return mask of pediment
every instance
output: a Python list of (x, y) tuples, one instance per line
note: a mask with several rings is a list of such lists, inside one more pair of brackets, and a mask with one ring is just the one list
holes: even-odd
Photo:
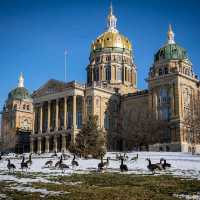
[(33, 92), (32, 97), (35, 98), (33, 97), (38, 97), (46, 95), (55, 93), (63, 91), (67, 86), (67, 83), (60, 81), (52, 79), (51, 79), (48, 81), (41, 87), (37, 90)]

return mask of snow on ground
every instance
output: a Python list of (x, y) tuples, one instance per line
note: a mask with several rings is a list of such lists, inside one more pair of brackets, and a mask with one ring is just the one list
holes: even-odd
[[(158, 163), (160, 160), (160, 158), (164, 158), (173, 166), (165, 171), (157, 172), (157, 174), (171, 174), (177, 176), (185, 177), (190, 178), (196, 178), (200, 180), (200, 155), (192, 155), (188, 153), (156, 152), (131, 152), (132, 153), (127, 153), (128, 157), (128, 161), (125, 162), (130, 170), (126, 173), (141, 174), (150, 174), (147, 168), (148, 163), (145, 158), (150, 158), (153, 163)], [(56, 169), (55, 167), (45, 168), (44, 164), (46, 161), (51, 160), (53, 161), (53, 167), (59, 159), (60, 154), (58, 154), (58, 157), (51, 157), (52, 154), (43, 154), (39, 156), (35, 153), (32, 157), (32, 164), (28, 170), (28, 173), (35, 172), (42, 173), (47, 176), (50, 174), (52, 176), (63, 175), (60, 169)], [(73, 173), (89, 173), (92, 171), (96, 171), (98, 164), (101, 161), (97, 159), (83, 159), (77, 158), (78, 163), (79, 161), (79, 166), (74, 168), (70, 165), (73, 157), (74, 156), (70, 155), (71, 157), (67, 160), (62, 160), (65, 164), (69, 165), (70, 169), (67, 169), (64, 173), (64, 175), (69, 175)], [(17, 167), (16, 171), (21, 171), (20, 166), (21, 160), (20, 156), (19, 158), (12, 154), (7, 156), (3, 156), (3, 160), (0, 161), (0, 180), (2, 180), (5, 175), (4, 174), (8, 172), (7, 165), (7, 158), (9, 157), (11, 161)], [(120, 161), (116, 161), (116, 152), (110, 152), (103, 158), (110, 157), (111, 159), (107, 171), (110, 172), (119, 172)], [(136, 156), (137, 153), (138, 153), (139, 157), (137, 161), (130, 161), (131, 158)], [(49, 180), (40, 178), (42, 179), (38, 181), (44, 182)], [(28, 159), (28, 154), (26, 154), (26, 159)], [(14, 177), (11, 174), (10, 177)]]
[[(56, 196), (64, 194), (64, 192), (60, 191), (49, 191), (45, 189), (37, 189), (32, 187), (31, 184), (36, 182), (49, 183), (60, 184), (62, 183), (49, 180), (50, 176), (66, 175), (70, 175), (73, 173), (89, 173), (95, 171), (97, 171), (97, 167), (100, 160), (96, 159), (84, 159), (76, 158), (80, 166), (73, 168), (71, 165), (73, 155), (69, 154), (70, 158), (62, 161), (66, 164), (70, 166), (63, 174), (61, 170), (54, 167), (57, 161), (58, 163), (60, 154), (56, 157), (52, 157), (53, 154), (44, 154), (40, 155), (34, 154), (32, 156), (32, 164), (27, 172), (23, 172), (24, 176), (20, 178), (14, 174), (8, 173), (7, 164), (8, 163), (7, 159), (9, 158), (11, 162), (16, 166), (16, 171), (21, 172), (20, 164), (23, 156), (18, 156), (14, 154), (10, 154), (6, 156), (3, 156), (3, 158), (0, 162), (0, 181), (4, 181), (10, 183), (9, 189), (13, 190), (29, 192), (33, 193), (34, 192), (40, 193), (41, 198), (47, 195)], [(200, 179), (200, 155), (192, 155), (188, 153), (157, 152), (133, 152), (127, 153), (128, 159), (125, 163), (128, 167), (129, 171), (125, 173), (145, 175), (152, 173), (147, 170), (148, 163), (145, 158), (150, 158), (153, 163), (159, 163), (161, 158), (165, 158), (172, 167), (164, 171), (157, 172), (156, 175), (165, 174), (169, 174), (180, 177), (185, 178), (191, 178)], [(107, 171), (110, 172), (119, 172), (120, 161), (116, 159), (116, 152), (108, 152), (104, 158), (110, 157), (109, 165)], [(179, 198), (192, 199), (200, 199), (200, 193), (192, 196), (186, 194), (174, 195)], [(53, 160), (53, 166), (49, 168), (45, 167), (44, 165), (48, 160)], [(71, 185), (81, 184), (81, 182), (66, 182), (61, 184)], [(0, 199), (7, 199), (6, 194), (0, 194)], [(129, 161), (138, 154), (138, 161)], [(28, 159), (29, 154), (25, 154), (26, 160)]]
[(191, 195), (187, 194), (175, 194), (172, 196), (174, 196), (181, 199), (190, 200), (200, 200), (200, 193), (195, 194)]
[(40, 193), (41, 198), (42, 197), (45, 197), (46, 195), (51, 196), (56, 196), (68, 193), (66, 192), (55, 191), (51, 191), (44, 189), (36, 189), (29, 186), (27, 187), (28, 186), (23, 187), (25, 186), (15, 186), (15, 187), (14, 189), (18, 191), (29, 192), (33, 193), (37, 192), (35, 193)]

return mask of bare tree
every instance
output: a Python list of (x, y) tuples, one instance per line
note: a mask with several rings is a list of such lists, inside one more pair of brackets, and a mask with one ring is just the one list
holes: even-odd
[(196, 144), (200, 144), (200, 98), (199, 94), (196, 94), (191, 104), (190, 109), (186, 110), (184, 114), (184, 127), (186, 130), (186, 138), (188, 143), (191, 144), (192, 148), (191, 150), (193, 154), (194, 153)]
[(117, 141), (119, 138), (119, 140), (123, 140), (126, 144), (126, 146), (127, 150), (131, 150), (134, 148), (141, 149), (141, 147), (146, 147), (147, 149), (149, 145), (157, 143), (162, 143), (164, 140), (164, 136), (165, 130), (169, 129), (169, 125), (168, 121), (159, 119), (156, 119), (153, 113), (149, 111), (147, 107), (136, 107), (131, 109), (131, 110), (119, 108), (118, 112), (114, 112), (113, 109), (112, 103), (110, 103), (108, 109), (110, 117), (110, 121), (112, 122), (113, 121), (117, 122), (115, 128), (110, 131), (111, 132), (108, 136), (108, 143), (112, 142), (113, 140)]
[(140, 108), (135, 108), (128, 113), (128, 112), (122, 114), (120, 114), (124, 116), (123, 118), (124, 120), (122, 121), (123, 125), (123, 134), (124, 134), (128, 144), (137, 147), (140, 151), (142, 147), (144, 147), (148, 148), (148, 146), (157, 143), (162, 143), (164, 140), (164, 136), (165, 130), (169, 128), (168, 121), (157, 119), (155, 117), (152, 113), (147, 110)]

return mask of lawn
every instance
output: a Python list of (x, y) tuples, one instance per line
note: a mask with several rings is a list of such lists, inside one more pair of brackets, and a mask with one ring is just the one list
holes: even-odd
[[(166, 175), (154, 176), (156, 175), (139, 175), (115, 173), (92, 173), (88, 174), (75, 174), (64, 176), (49, 176), (48, 178), (49, 182), (35, 182), (22, 184), (23, 186), (16, 182), (12, 181), (0, 181), (0, 199), (26, 200), (29, 199), (37, 200), (41, 199), (52, 200), (122, 200), (162, 200), (174, 200), (179, 198), (175, 197), (174, 194), (195, 194), (200, 192), (200, 181), (193, 179), (188, 179)], [(33, 175), (25, 175), (27, 179), (28, 177), (33, 178)], [(23, 178), (16, 174), (16, 178), (20, 179)], [(21, 189), (15, 190), (19, 187)]]

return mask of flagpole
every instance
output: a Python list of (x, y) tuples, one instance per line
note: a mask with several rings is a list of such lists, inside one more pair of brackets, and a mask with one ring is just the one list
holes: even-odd
[(65, 47), (64, 51), (65, 65), (64, 73), (64, 77), (65, 83), (67, 81), (66, 68), (66, 63), (67, 51)]

